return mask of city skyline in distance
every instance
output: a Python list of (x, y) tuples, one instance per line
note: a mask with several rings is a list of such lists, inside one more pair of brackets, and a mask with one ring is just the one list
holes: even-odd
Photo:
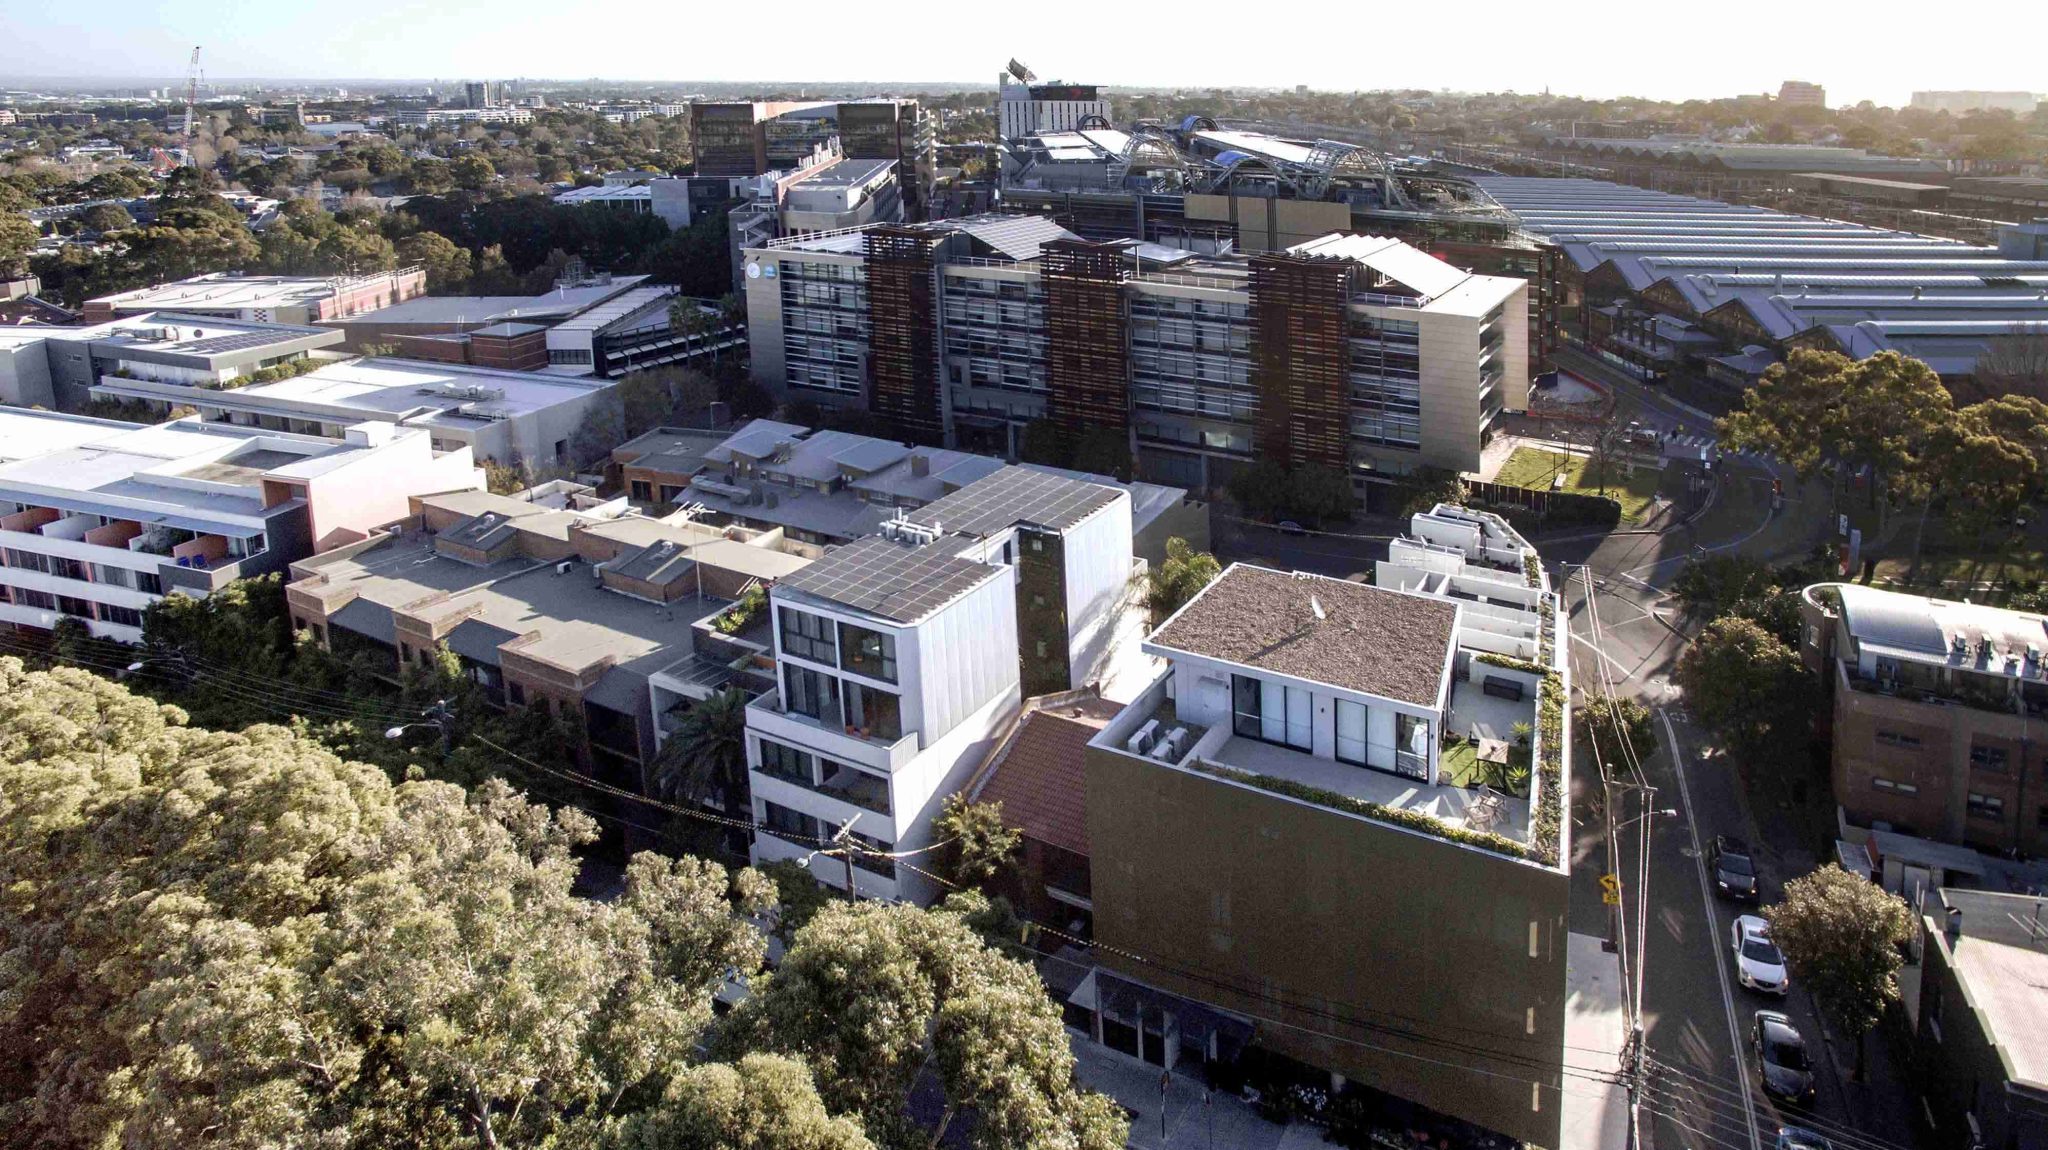
[(1866, 100), (1901, 107), (1917, 89), (2004, 89), (2048, 92), (2048, 74), (2028, 36), (1988, 34), (2001, 26), (2018, 33), (2039, 18), (2031, 3), (1995, 0), (1971, 7), (1971, 20), (1902, 28), (1903, 5), (1870, 6), (1855, 12), (1741, 0), (1715, 8), (1712, 19), (1653, 20), (1638, 6), (1595, 0), (1554, 19), (1527, 5), (1492, 3), (1373, 10), (1367, 20), (1340, 20), (1329, 7), (1292, 1), (1263, 5), (1255, 22), (1240, 9), (1201, 0), (1179, 6), (1168, 32), (1155, 9), (1094, 12), (1082, 26), (1058, 19), (1021, 26), (1002, 13), (966, 8), (927, 20), (847, 20), (831, 35), (812, 35), (845, 10), (785, 5), (792, 21), (779, 32), (754, 9), (633, 9), (614, 19), (585, 20), (534, 0), (504, 0), (484, 13), (364, 0), (343, 14), (238, 0), (197, 8), (148, 0), (111, 0), (91, 8), (0, 13), (0, 83), (67, 80), (156, 86), (179, 79), (193, 43), (203, 46), (203, 68), (211, 81), (425, 83), (523, 76), (554, 82), (599, 80), (624, 84), (754, 83), (829, 86), (907, 84), (989, 87), (1004, 60), (1019, 57), (1048, 79), (1136, 88), (1293, 87), (1338, 91), (1412, 88), (1683, 100), (1772, 92), (1787, 78), (1823, 84), (1832, 107)]

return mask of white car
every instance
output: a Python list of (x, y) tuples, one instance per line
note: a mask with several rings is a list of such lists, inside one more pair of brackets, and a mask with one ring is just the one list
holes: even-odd
[(1743, 915), (1735, 919), (1730, 930), (1738, 980), (1743, 987), (1760, 992), (1783, 996), (1789, 991), (1789, 977), (1783, 955), (1769, 939), (1769, 924), (1759, 916)]

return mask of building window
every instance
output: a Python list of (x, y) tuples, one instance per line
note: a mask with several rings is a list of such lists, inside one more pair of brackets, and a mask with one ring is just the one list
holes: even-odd
[(69, 596), (57, 596), (57, 609), (62, 613), (69, 616), (89, 619), (94, 617), (92, 602)]
[(794, 810), (773, 802), (764, 802), (764, 821), (769, 830), (782, 837), (808, 844), (822, 842), (819, 819)]
[(142, 613), (135, 609), (102, 604), (100, 608), (100, 618), (102, 622), (137, 628), (142, 627)]
[(1972, 792), (1967, 795), (1967, 812), (1970, 817), (1990, 819), (2002, 817), (2004, 802), (2001, 797)]
[(1362, 766), (1367, 763), (1367, 706), (1353, 701), (1340, 699), (1335, 701), (1335, 755), (1337, 759)]
[(868, 687), (858, 683), (846, 682), (844, 686), (846, 694), (846, 721), (863, 736), (892, 742), (901, 737), (900, 700), (895, 694)]
[(525, 690), (523, 684), (517, 681), (510, 681), (507, 685), (507, 696), (512, 704), (518, 706), (524, 706), (527, 702)]
[(1239, 735), (1306, 751), (1311, 749), (1310, 718), (1312, 699), (1307, 689), (1246, 676), (1233, 675), (1234, 731)]
[(785, 607), (780, 610), (782, 630), (782, 647), (785, 654), (828, 665), (837, 665), (832, 621), (823, 617)]
[(785, 704), (788, 711), (810, 717), (830, 727), (840, 726), (840, 705), (836, 678), (817, 671), (790, 664), (785, 667)]
[(892, 683), (898, 682), (895, 640), (893, 636), (842, 621), (839, 625), (839, 640), (843, 653), (842, 669), (871, 678)]
[(636, 480), (631, 483), (630, 498), (636, 502), (652, 502), (652, 491), (649, 482), (642, 480)]
[(1917, 736), (1895, 731), (1881, 729), (1876, 731), (1874, 737), (1876, 742), (1883, 745), (1899, 747), (1920, 747), (1923, 741)]
[(1918, 794), (1918, 785), (1907, 783), (1900, 783), (1884, 777), (1873, 777), (1871, 781), (1873, 788), (1881, 791), (1906, 795)]
[(55, 597), (49, 593), (17, 587), (9, 589), (15, 605), (44, 610), (54, 609), (56, 605)]
[(760, 755), (760, 770), (769, 776), (806, 785), (813, 785), (812, 756), (786, 744), (764, 738), (758, 740)]
[(1970, 753), (1970, 763), (1974, 769), (1995, 773), (2006, 773), (2008, 764), (2008, 752), (2005, 748), (1973, 743)]

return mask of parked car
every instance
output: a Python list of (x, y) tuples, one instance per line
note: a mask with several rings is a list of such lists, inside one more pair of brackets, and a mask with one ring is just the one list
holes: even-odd
[(1758, 1011), (1753, 1018), (1752, 1044), (1766, 1095), (1790, 1103), (1803, 1103), (1811, 1100), (1815, 1092), (1815, 1079), (1805, 1040), (1787, 1015), (1773, 1011)]
[(1627, 426), (1626, 433), (1627, 439), (1633, 443), (1655, 446), (1660, 444), (1662, 437), (1656, 427), (1638, 422), (1632, 422)]
[(1294, 536), (1301, 536), (1306, 534), (1305, 530), (1300, 523), (1292, 520), (1282, 520), (1275, 525), (1277, 530), (1282, 534)]
[(1763, 918), (1753, 915), (1740, 915), (1731, 923), (1731, 941), (1739, 983), (1744, 987), (1761, 992), (1783, 996), (1789, 991), (1789, 977), (1783, 955), (1769, 938), (1769, 925)]
[(1774, 1150), (1833, 1150), (1831, 1142), (1818, 1132), (1804, 1127), (1794, 1126), (1779, 1127)]
[(1717, 834), (1711, 842), (1709, 863), (1718, 893), (1724, 898), (1754, 903), (1759, 901), (1759, 890), (1756, 870), (1747, 845), (1742, 839)]

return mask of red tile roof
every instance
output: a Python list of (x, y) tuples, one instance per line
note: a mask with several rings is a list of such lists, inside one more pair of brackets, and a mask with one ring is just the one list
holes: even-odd
[(1104, 700), (1092, 699), (1081, 702), (1061, 704), (1027, 713), (1005, 743), (976, 795), (979, 801), (1001, 802), (1004, 822), (1022, 831), (1027, 837), (1086, 856), (1089, 850), (1086, 822), (1085, 746), (1121, 708)]

